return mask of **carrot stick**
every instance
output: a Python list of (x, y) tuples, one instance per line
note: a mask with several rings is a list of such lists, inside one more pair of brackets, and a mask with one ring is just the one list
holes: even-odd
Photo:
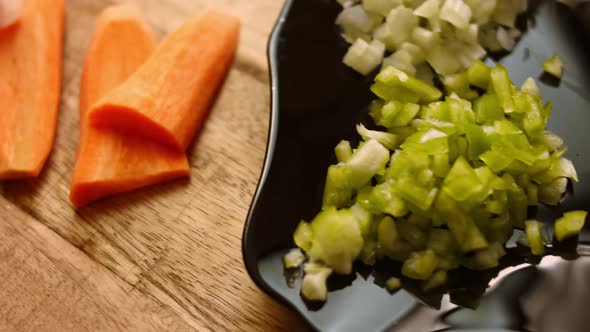
[[(133, 8), (126, 5), (118, 5), (107, 8), (99, 15), (84, 65), (80, 90), (80, 142), (78, 150), (78, 157), (74, 170), (71, 188), (70, 199), (76, 208), (107, 196), (132, 190), (175, 178), (187, 176), (191, 173), (185, 154), (155, 142), (107, 128), (97, 128), (89, 124), (87, 119), (89, 107), (100, 98), (126, 80), (152, 53), (155, 48), (154, 36)], [(118, 117), (114, 112), (113, 117)]]
[(7, 28), (0, 30), (0, 180), (34, 177), (39, 174), (51, 150), (54, 139), (59, 106), (59, 99), (61, 84), (62, 52), (64, 12), (64, 0), (23, 0), (19, 22)]
[(232, 62), (238, 42), (239, 28), (238, 19), (219, 12), (210, 10), (202, 13), (190, 20), (166, 38), (146, 63), (139, 68), (127, 81), (100, 100), (90, 111), (90, 120), (93, 124), (117, 128), (133, 134), (151, 138), (171, 146), (179, 151), (184, 151), (199, 128), (207, 113), (218, 89), (222, 83)]

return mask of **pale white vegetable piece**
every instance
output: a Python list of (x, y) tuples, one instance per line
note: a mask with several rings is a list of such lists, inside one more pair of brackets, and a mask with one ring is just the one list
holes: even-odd
[(443, 20), (448, 22), (452, 24), (456, 27), (460, 29), (466, 29), (471, 19), (472, 11), (470, 7), (462, 0), (446, 0), (440, 11), (439, 17)]
[(344, 63), (358, 72), (364, 75), (367, 75), (375, 69), (382, 63), (385, 51), (385, 45), (381, 42), (377, 40), (373, 40), (370, 44), (362, 39), (358, 39), (349, 49), (344, 58)]

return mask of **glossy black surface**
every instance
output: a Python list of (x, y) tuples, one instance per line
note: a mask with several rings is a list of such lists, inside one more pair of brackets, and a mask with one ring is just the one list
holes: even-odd
[[(243, 240), (243, 252), (246, 268), (258, 286), (273, 297), (297, 310), (314, 328), (324, 331), (380, 331), (392, 326), (405, 330), (426, 331), (453, 326), (473, 329), (492, 328), (499, 330), (529, 330), (531, 326), (540, 326), (532, 314), (525, 314), (527, 308), (514, 308), (524, 293), (514, 291), (524, 287), (517, 277), (507, 278), (499, 284), (510, 290), (491, 313), (484, 304), (502, 291), (500, 286), (482, 300), (478, 309), (467, 314), (492, 317), (505, 317), (497, 321), (482, 320), (486, 325), (472, 324), (482, 319), (443, 321), (442, 312), (451, 309), (446, 296), (440, 311), (425, 308), (408, 291), (400, 291), (392, 295), (377, 285), (382, 283), (379, 274), (360, 270), (354, 277), (331, 280), (328, 302), (320, 308), (308, 308), (299, 295), (300, 280), (295, 277), (292, 289), (288, 286), (281, 262), (283, 251), (293, 246), (292, 234), (300, 219), (310, 220), (320, 208), (323, 183), (327, 166), (334, 162), (333, 147), (342, 139), (357, 141), (355, 125), (362, 121), (369, 125), (366, 107), (373, 98), (369, 90), (372, 79), (361, 77), (340, 62), (348, 46), (340, 37), (334, 21), (340, 9), (335, 0), (290, 0), (287, 4), (271, 38), (269, 48), (273, 94), (271, 121), (268, 149), (262, 177), (247, 220)], [(509, 68), (513, 80), (519, 85), (529, 76), (541, 76), (541, 62), (556, 51), (566, 62), (566, 72), (560, 86), (553, 86), (555, 82), (539, 83), (545, 98), (553, 101), (554, 111), (548, 127), (562, 136), (570, 147), (567, 155), (576, 165), (581, 182), (574, 186), (575, 194), (567, 199), (558, 209), (539, 208), (538, 218), (550, 222), (564, 210), (587, 209), (590, 202), (590, 75), (590, 53), (572, 13), (546, 0), (532, 15), (534, 21), (514, 52), (500, 61)], [(558, 268), (557, 274), (566, 265), (590, 272), (590, 261), (581, 259), (571, 264), (549, 255), (550, 267), (528, 268), (537, 271)], [(574, 297), (578, 304), (590, 305), (590, 289), (586, 288)], [(537, 272), (526, 285), (529, 289), (543, 280)], [(416, 320), (420, 327), (407, 328)], [(575, 311), (567, 311), (566, 315), (573, 316)], [(518, 259), (506, 263), (518, 264)], [(518, 314), (507, 317), (506, 312)]]

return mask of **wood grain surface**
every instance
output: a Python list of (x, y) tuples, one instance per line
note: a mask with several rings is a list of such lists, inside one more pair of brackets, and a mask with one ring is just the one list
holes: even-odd
[(112, 198), (75, 211), (68, 200), (69, 184), (75, 159), (78, 131), (78, 93), (81, 65), (97, 12), (113, 1), (93, 0), (67, 0), (66, 35), (63, 88), (57, 137), (53, 152), (41, 176), (34, 180), (3, 183), (0, 190), (0, 265), (0, 330), (43, 330), (47, 331), (122, 330), (300, 331), (307, 329), (300, 319), (257, 289), (246, 273), (241, 258), (241, 237), (244, 221), (261, 171), (267, 136), (269, 112), (269, 86), (266, 53), (267, 39), (283, 3), (279, 0), (138, 0), (134, 1), (160, 36), (171, 31), (189, 17), (207, 7), (219, 8), (242, 18), (241, 42), (234, 66), (202, 132), (188, 152), (192, 170), (192, 179), (157, 186)]

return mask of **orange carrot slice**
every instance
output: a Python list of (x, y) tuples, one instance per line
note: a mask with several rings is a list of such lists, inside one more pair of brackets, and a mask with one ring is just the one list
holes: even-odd
[(154, 36), (133, 8), (126, 5), (117, 5), (108, 8), (101, 13), (97, 19), (95, 30), (84, 64), (80, 90), (80, 141), (77, 160), (74, 171), (71, 188), (70, 198), (74, 206), (78, 207), (107, 196), (132, 190), (176, 178), (188, 176), (190, 171), (187, 159), (184, 153), (154, 142), (108, 128), (96, 128), (90, 125), (87, 119), (89, 107), (107, 93), (127, 79), (152, 53), (155, 48)]
[(118, 128), (132, 134), (147, 137), (171, 146), (180, 151), (185, 151), (206, 116), (218, 89), (222, 83), (233, 60), (239, 37), (239, 19), (213, 10), (202, 13), (190, 20), (166, 38), (146, 63), (139, 68), (128, 80), (93, 106), (89, 116), (92, 123), (97, 125)]
[(21, 0), (0, 0), (0, 29), (8, 27), (15, 23), (19, 20), (21, 13), (22, 4)]
[(39, 174), (51, 150), (53, 144), (58, 113), (61, 82), (64, 6), (64, 0), (23, 0), (19, 22), (7, 28), (0, 30), (0, 180), (34, 177)]

